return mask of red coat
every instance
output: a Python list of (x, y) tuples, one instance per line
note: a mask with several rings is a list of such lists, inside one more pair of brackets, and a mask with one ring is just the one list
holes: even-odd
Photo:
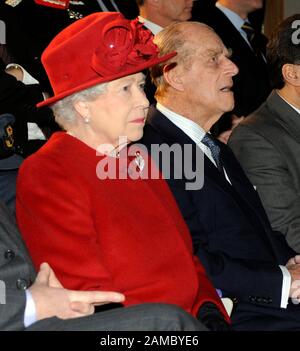
[(226, 316), (223, 306), (197, 258), (192, 255), (192, 245), (189, 232), (165, 181), (161, 180), (126, 179), (100, 180), (96, 175), (97, 163), (104, 158), (96, 155), (96, 151), (66, 133), (60, 132), (53, 135), (46, 145), (23, 163), (19, 173), (17, 193), (17, 221), (36, 267), (45, 261), (51, 265), (64, 286), (70, 289), (89, 290), (110, 290), (122, 292), (126, 297), (125, 305), (149, 302), (156, 302), (176, 304), (195, 315), (204, 302), (211, 301), (218, 305)]

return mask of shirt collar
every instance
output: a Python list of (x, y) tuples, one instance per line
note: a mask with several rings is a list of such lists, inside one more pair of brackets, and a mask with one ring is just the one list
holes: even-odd
[(283, 100), (292, 108), (299, 114), (300, 114), (300, 109), (299, 109), (290, 103), (280, 95), (281, 94), (277, 91), (278, 96)]
[(153, 35), (155, 35), (159, 33), (159, 32), (164, 28), (156, 24), (141, 16), (138, 16), (139, 22), (144, 24), (145, 27), (151, 31)]
[(167, 118), (187, 135), (198, 145), (200, 144), (203, 138), (206, 133), (204, 129), (199, 126), (198, 124), (183, 116), (178, 114), (173, 111), (170, 110), (161, 104), (157, 102), (156, 108)]
[(216, 5), (225, 15), (239, 32), (243, 31), (242, 30), (241, 28), (246, 20), (243, 19), (236, 13), (217, 2)]

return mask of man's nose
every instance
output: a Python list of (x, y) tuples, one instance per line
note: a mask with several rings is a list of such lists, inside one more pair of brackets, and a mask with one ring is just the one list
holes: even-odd
[(238, 74), (239, 70), (238, 66), (231, 60), (228, 58), (226, 58), (228, 62), (227, 61), (228, 66), (228, 70), (232, 77), (233, 76), (234, 76)]

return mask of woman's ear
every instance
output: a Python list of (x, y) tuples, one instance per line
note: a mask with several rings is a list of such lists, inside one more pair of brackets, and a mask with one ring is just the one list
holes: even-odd
[(89, 111), (89, 107), (87, 102), (82, 101), (78, 101), (74, 103), (74, 107), (76, 111), (79, 115), (79, 116), (83, 118), (84, 120), (89, 119), (89, 115), (90, 115)]
[(282, 73), (284, 80), (288, 83), (293, 86), (300, 86), (300, 67), (299, 65), (289, 64), (284, 64), (282, 68)]
[(178, 66), (166, 65), (163, 70), (164, 77), (165, 79), (168, 83), (171, 86), (175, 89), (180, 91), (184, 91), (184, 87), (182, 77), (181, 70)]

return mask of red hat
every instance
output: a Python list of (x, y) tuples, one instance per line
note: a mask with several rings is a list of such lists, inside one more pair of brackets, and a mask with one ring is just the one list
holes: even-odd
[(162, 57), (158, 57), (159, 52), (157, 46), (152, 42), (153, 37), (152, 33), (136, 20), (131, 21), (126, 19), (119, 12), (100, 12), (94, 13), (75, 22), (66, 28), (55, 37), (43, 53), (42, 61), (54, 92), (54, 96), (38, 104), (39, 107), (51, 104), (69, 95), (101, 83), (110, 81), (139, 72), (152, 66), (167, 60), (177, 54), (174, 52)]

